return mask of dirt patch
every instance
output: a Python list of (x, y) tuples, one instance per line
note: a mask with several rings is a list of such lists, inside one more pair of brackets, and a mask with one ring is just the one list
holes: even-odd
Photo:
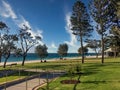
[(64, 84), (76, 84), (81, 82), (78, 80), (62, 80), (61, 83)]

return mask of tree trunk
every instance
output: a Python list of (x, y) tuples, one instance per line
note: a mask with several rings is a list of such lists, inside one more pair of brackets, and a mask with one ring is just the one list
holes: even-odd
[(80, 36), (81, 47), (82, 51), (81, 49), (82, 59), (82, 63), (84, 63), (84, 53), (83, 42), (81, 34)]
[(25, 53), (23, 56), (22, 66), (24, 66), (24, 61), (25, 63), (26, 57), (27, 55)]
[(102, 40), (101, 38), (102, 42), (102, 63), (104, 63), (104, 42), (103, 33), (102, 35)]
[(40, 61), (41, 63), (42, 61), (42, 57)]
[(0, 52), (0, 64), (2, 61), (2, 52)]
[(10, 53), (5, 59), (3, 67), (4, 69), (6, 66), (7, 61), (10, 56)]
[(2, 57), (0, 55), (0, 64), (2, 61)]
[(115, 45), (114, 52), (114, 58), (116, 58), (116, 47)]

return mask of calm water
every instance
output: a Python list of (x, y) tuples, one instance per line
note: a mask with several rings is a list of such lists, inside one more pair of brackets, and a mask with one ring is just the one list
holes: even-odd
[[(27, 57), (26, 61), (30, 60), (28, 61), (33, 60), (39, 60), (40, 59), (38, 55), (34, 53), (29, 53), (27, 56)], [(22, 61), (22, 57), (14, 57), (12, 54), (8, 60), (8, 62), (15, 62)], [(58, 54), (56, 53), (49, 53), (47, 58), (45, 59), (49, 60), (52, 59), (56, 59), (60, 58)], [(76, 57), (81, 56), (77, 53), (70, 53), (66, 56), (69, 57)], [(87, 56), (91, 55), (91, 56), (96, 54), (93, 53), (90, 53), (85, 56), (89, 55)], [(5, 59), (2, 59), (2, 63), (4, 60)]]

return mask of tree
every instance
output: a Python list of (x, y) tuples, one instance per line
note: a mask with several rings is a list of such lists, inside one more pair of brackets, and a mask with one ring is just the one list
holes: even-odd
[(67, 56), (68, 49), (68, 45), (66, 44), (60, 44), (58, 49), (58, 53), (61, 58), (65, 57), (66, 56)]
[(118, 37), (114, 35), (110, 35), (106, 37), (107, 47), (111, 48), (114, 53), (114, 57), (116, 57), (117, 56), (117, 52), (120, 52), (120, 38), (118, 38)]
[(120, 52), (119, 48), (120, 50), (120, 30), (119, 26), (115, 25), (114, 24), (111, 28), (110, 33), (109, 37), (108, 35), (107, 38), (108, 46), (111, 47), (111, 48), (114, 52), (114, 57), (116, 57), (116, 52)]
[(114, 6), (116, 5), (114, 1), (115, 0), (91, 0), (90, 7), (90, 12), (94, 20), (97, 24), (96, 28), (97, 26), (97, 31), (100, 36), (101, 36), (101, 40), (102, 52), (102, 63), (104, 63), (104, 42), (105, 44), (104, 39), (105, 35), (106, 37), (106, 32), (113, 24), (113, 22), (116, 17), (116, 8)]
[(37, 47), (36, 45), (35, 51), (41, 59), (41, 63), (42, 61), (42, 59), (47, 57), (48, 55), (47, 49), (48, 49), (46, 45), (38, 45)]
[(11, 35), (5, 34), (3, 37), (3, 43), (4, 41), (3, 46), (3, 56), (5, 59), (3, 68), (4, 67), (5, 69), (7, 61), (11, 54), (12, 51), (13, 53), (16, 48), (15, 43), (15, 42), (19, 40), (18, 39), (16, 35)]
[(120, 20), (120, 1), (118, 0), (117, 4), (118, 3), (117, 11), (117, 15)]
[[(84, 54), (87, 54), (88, 52), (88, 48), (87, 47), (83, 47)], [(81, 46), (78, 50), (78, 53), (81, 54), (82, 54), (82, 50)]]
[(28, 51), (34, 46), (39, 43), (39, 42), (41, 39), (42, 38), (38, 36), (32, 37), (31, 33), (32, 35), (32, 33), (29, 32), (31, 29), (24, 25), (23, 26), (19, 31), (19, 40), (22, 52), (23, 61), (22, 62), (22, 66), (24, 66), (24, 63), (26, 59)]
[(78, 41), (80, 41), (81, 45), (81, 49), (82, 59), (82, 63), (84, 63), (84, 55), (83, 42), (85, 39), (91, 36), (91, 33), (93, 30), (90, 24), (90, 18), (87, 12), (87, 10), (84, 4), (84, 3), (81, 2), (81, 0), (77, 0), (74, 4), (73, 6), (73, 10), (71, 18), (71, 22), (72, 26), (71, 24), (71, 30), (74, 32), (72, 33), (78, 37)]
[(94, 50), (96, 54), (96, 58), (98, 58), (98, 49), (102, 48), (101, 47), (101, 41), (99, 40), (93, 39), (90, 39), (86, 40), (87, 45), (86, 46)]
[(116, 25), (116, 26), (120, 28), (120, 1), (118, 0), (111, 0), (112, 4), (113, 2), (113, 8), (117, 11), (115, 12), (115, 16), (114, 20), (113, 20)]
[(1, 64), (1, 60), (3, 53), (3, 42), (4, 44), (3, 39), (3, 35), (8, 32), (8, 28), (6, 24), (4, 22), (0, 22), (0, 62)]

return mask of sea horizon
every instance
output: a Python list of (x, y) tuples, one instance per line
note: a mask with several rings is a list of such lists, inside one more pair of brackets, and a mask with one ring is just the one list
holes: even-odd
[[(26, 59), (26, 61), (29, 61), (40, 60), (40, 57), (35, 53), (28, 53)], [(7, 62), (21, 62), (22, 60), (22, 56), (18, 57), (13, 54), (11, 54), (11, 55)], [(61, 57), (56, 53), (48, 53), (48, 56), (45, 58), (43, 59), (46, 60), (58, 59)], [(68, 53), (66, 57), (64, 58), (69, 58), (80, 57), (81, 55), (77, 53)], [(96, 54), (94, 53), (89, 53), (85, 54), (85, 56), (93, 56)], [(2, 62), (4, 62), (4, 58), (2, 58)]]

